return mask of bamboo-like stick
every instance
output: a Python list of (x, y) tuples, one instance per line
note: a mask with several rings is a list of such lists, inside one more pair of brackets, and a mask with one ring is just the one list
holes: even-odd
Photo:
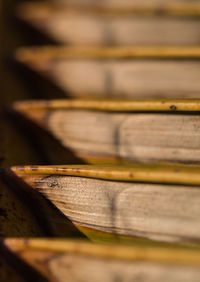
[(133, 164), (129, 165), (118, 166), (103, 165), (77, 165), (55, 166), (17, 166), (11, 168), (13, 172), (19, 175), (63, 175), (85, 177), (103, 179), (119, 181), (128, 181), (161, 183), (182, 184), (200, 185), (200, 166), (196, 165), (190, 165), (190, 166), (178, 164), (174, 165), (170, 164)]
[(58, 253), (64, 253), (64, 252), (95, 257), (99, 257), (103, 258), (110, 259), (133, 261), (149, 261), (162, 263), (179, 264), (195, 265), (200, 266), (200, 253), (199, 249), (190, 248), (172, 247), (151, 247), (147, 246), (145, 247), (134, 245), (136, 246), (111, 245), (93, 244), (82, 241), (69, 240), (63, 239), (13, 239), (9, 238), (4, 241), (7, 246), (12, 249), (17, 251), (24, 250), (31, 250), (52, 251)]
[(41, 18), (57, 13), (67, 14), (71, 12), (76, 13), (81, 13), (84, 8), (84, 12), (98, 15), (117, 16), (139, 15), (152, 16), (176, 16), (180, 17), (191, 16), (200, 16), (200, 4), (192, 1), (188, 3), (180, 3), (174, 0), (174, 3), (165, 3), (161, 5), (152, 4), (148, 5), (140, 4), (132, 4), (128, 6), (122, 5), (118, 7), (109, 6), (104, 3), (99, 3), (95, 5), (91, 6), (87, 5), (81, 5), (81, 3), (78, 5), (67, 4), (55, 3), (44, 3), (40, 2), (36, 3), (34, 2), (26, 3), (22, 3), (19, 7), (17, 12), (19, 16), (26, 19), (32, 18)]
[(163, 46), (150, 46), (146, 47), (142, 46), (130, 47), (81, 47), (56, 46), (46, 46), (42, 47), (22, 47), (18, 49), (15, 53), (15, 58), (19, 61), (23, 63), (43, 62), (45, 61), (57, 59), (84, 59), (88, 58), (93, 59), (131, 59), (142, 58), (149, 59), (147, 58), (162, 59), (182, 59), (191, 58), (200, 59), (200, 47), (196, 46)]
[(172, 112), (176, 111), (181, 112), (196, 112), (200, 111), (200, 99), (159, 99), (131, 100), (120, 100), (98, 99), (63, 99), (58, 100), (52, 100), (48, 101), (42, 100), (34, 101), (34, 100), (15, 102), (12, 107), (17, 111), (28, 114), (29, 111), (47, 110), (68, 109), (78, 109), (97, 110), (101, 111), (122, 112), (136, 112), (140, 111), (149, 112), (169, 111)]

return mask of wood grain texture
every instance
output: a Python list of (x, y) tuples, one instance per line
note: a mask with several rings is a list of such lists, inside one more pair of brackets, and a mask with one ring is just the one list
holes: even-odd
[(111, 9), (100, 4), (100, 7), (95, 9), (90, 6), (86, 8), (82, 7), (78, 8), (73, 8), (68, 5), (59, 5), (43, 3), (25, 3), (18, 7), (18, 16), (35, 27), (51, 36), (59, 42), (74, 45), (153, 45), (199, 45), (199, 34), (200, 20), (196, 17), (200, 15), (200, 4), (166, 4), (161, 7), (156, 5), (151, 7), (140, 6), (119, 8), (116, 7)]
[(18, 170), (19, 176), (33, 188), (40, 192), (65, 214), (74, 224), (91, 228), (102, 231), (119, 235), (132, 236), (140, 237), (158, 241), (177, 242), (185, 241), (192, 242), (197, 242), (200, 240), (199, 235), (200, 227), (199, 222), (200, 210), (199, 205), (200, 191), (198, 187), (154, 184), (129, 183), (116, 181), (109, 181), (98, 179), (50, 174), (44, 175), (38, 175), (24, 174)]
[[(144, 162), (155, 161), (183, 162), (194, 163), (198, 163), (200, 158), (199, 143), (200, 139), (199, 130), (199, 115), (196, 113), (195, 115), (183, 114), (178, 115), (162, 113), (128, 113), (81, 110), (60, 109), (51, 110), (47, 108), (41, 109), (40, 106), (44, 106), (44, 103), (38, 103), (39, 107), (37, 111), (37, 103), (30, 104), (33, 108), (28, 112), (29, 104), (22, 103), (21, 109), (18, 103), (15, 108), (22, 112), (27, 117), (50, 132), (62, 145), (71, 150), (78, 156), (94, 156), (115, 158), (123, 160)], [(171, 110), (176, 109), (176, 105), (171, 105)]]
[(99, 96), (104, 96), (143, 99), (141, 98), (198, 98), (200, 87), (199, 73), (200, 63), (199, 65), (200, 49), (197, 47), (167, 47), (136, 47), (96, 48), (44, 47), (39, 48), (23, 48), (18, 50), (15, 57), (20, 61), (49, 79), (67, 93), (75, 97), (88, 96), (92, 97)]

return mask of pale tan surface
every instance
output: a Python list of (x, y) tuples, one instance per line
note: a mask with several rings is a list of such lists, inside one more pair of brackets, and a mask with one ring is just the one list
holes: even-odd
[(40, 72), (65, 91), (74, 97), (89, 96), (93, 97), (101, 96), (131, 98), (200, 98), (200, 81), (199, 76), (200, 68), (200, 64), (198, 60), (194, 61), (190, 60), (183, 61), (177, 60), (129, 60), (105, 60), (85, 59), (79, 60), (73, 59), (69, 60), (60, 58), (44, 61), (32, 61), (30, 66), (35, 70)]
[(106, 16), (91, 15), (86, 13), (75, 13), (63, 14), (61, 9), (61, 14), (57, 13), (53, 14), (48, 17), (37, 17), (39, 16), (28, 18), (27, 16), (27, 21), (40, 30), (48, 34), (58, 41), (62, 43), (73, 45), (122, 45), (126, 46), (131, 45), (197, 45), (200, 43), (200, 20), (194, 19), (161, 18), (159, 17), (151, 18), (127, 16), (110, 17)]
[(77, 154), (110, 157), (115, 157), (127, 160), (136, 161), (160, 161), (199, 162), (200, 158), (200, 152), (199, 148), (200, 140), (199, 124), (200, 118), (198, 115), (174, 115), (160, 114), (114, 113), (98, 112), (83, 110), (58, 110), (51, 111), (41, 119), (37, 118), (37, 110), (35, 117), (33, 112), (33, 119), (50, 131), (62, 144)]
[(100, 96), (108, 94), (112, 97), (147, 98), (156, 98), (160, 97), (173, 98), (200, 97), (200, 78), (199, 80), (200, 64), (198, 61), (194, 62), (158, 61), (133, 61), (111, 62), (85, 61), (60, 61), (54, 62), (47, 69), (48, 74), (53, 81), (64, 90), (74, 94), (74, 96), (81, 96), (82, 93), (87, 93), (93, 96), (98, 95)]
[[(195, 282), (199, 281), (200, 270), (196, 267), (174, 266), (166, 264), (160, 264), (144, 262), (129, 262), (92, 258), (85, 256), (81, 256), (70, 254), (58, 254), (51, 252), (29, 250), (29, 251), (20, 252), (20, 257), (35, 269), (40, 272), (51, 281), (64, 282), (68, 281), (79, 282), (102, 282), (102, 280), (106, 282), (115, 282), (119, 276), (120, 281), (127, 282), (133, 281), (138, 279), (143, 282), (158, 282), (163, 281), (182, 282), (190, 282), (191, 280)], [(17, 275), (12, 281), (17, 281)], [(9, 273), (9, 279), (11, 274)], [(5, 272), (5, 267), (3, 271)]]
[(76, 282), (103, 282), (101, 281), (110, 282), (115, 282), (117, 278), (122, 282), (140, 281), (141, 282), (161, 282), (159, 281), (168, 282), (187, 282), (185, 281), (192, 282), (191, 281), (195, 282), (199, 281), (200, 270), (197, 268), (163, 265), (159, 264), (155, 264), (143, 262), (137, 262), (133, 263), (129, 262), (121, 262), (117, 261), (105, 260), (83, 257), (79, 257), (74, 255), (60, 255), (60, 256), (49, 261), (49, 268), (54, 274), (54, 275), (59, 282), (71, 281)]
[(34, 268), (45, 275), (51, 281), (84, 281), (116, 281), (119, 277), (121, 281), (155, 281), (160, 281), (161, 278), (164, 281), (198, 281), (199, 273), (199, 250), (188, 250), (184, 248), (166, 248), (145, 246), (147, 247), (135, 246), (105, 245), (93, 244), (82, 241), (46, 239), (6, 239), (4, 242), (7, 247)]
[(68, 217), (75, 223), (87, 227), (91, 227), (97, 230), (116, 233), (115, 234), (138, 236), (155, 240), (166, 241), (191, 241), (200, 239), (199, 235), (200, 229), (199, 219), (200, 213), (199, 202), (200, 192), (199, 187), (183, 186), (170, 185), (170, 186), (155, 184), (146, 184), (118, 182), (84, 178), (67, 176), (23, 176), (24, 180), (50, 200)]

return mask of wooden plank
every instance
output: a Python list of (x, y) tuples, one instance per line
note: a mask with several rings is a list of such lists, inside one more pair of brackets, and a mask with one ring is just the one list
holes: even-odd
[[(113, 237), (113, 241), (119, 240), (131, 243), (131, 238), (127, 238), (122, 236), (132, 236), (134, 241), (134, 237), (146, 238), (157, 241), (178, 242), (187, 242), (198, 243), (200, 239), (199, 234), (200, 229), (199, 220), (200, 213), (199, 202), (200, 195), (199, 184), (200, 181), (199, 176), (200, 166), (195, 166), (188, 167), (181, 165), (169, 166), (171, 165), (137, 165), (130, 166), (81, 166), (15, 167), (11, 169), (31, 187), (39, 192), (47, 198), (73, 222), (77, 226), (93, 229), (94, 231), (90, 233), (90, 238), (95, 237), (95, 230), (116, 235), (123, 238)], [(88, 234), (87, 230), (80, 228), (81, 231)], [(106, 236), (102, 235), (102, 240), (106, 240)], [(198, 187), (189, 186), (192, 184)]]
[(199, 100), (157, 100), (133, 101), (85, 100), (62, 100), (60, 101), (40, 101), (24, 102), (15, 104), (14, 108), (20, 115), (33, 123), (49, 132), (64, 147), (82, 160), (87, 161), (91, 158), (98, 159), (104, 159), (105, 163), (125, 161), (134, 162), (148, 162), (157, 161), (199, 163), (200, 156), (199, 145)]
[(133, 3), (129, 6), (109, 7), (107, 2), (102, 3), (98, 2), (98, 7), (93, 5), (87, 6), (82, 5), (74, 7), (68, 4), (42, 3), (35, 3), (24, 3), (18, 7), (17, 13), (18, 17), (49, 36), (58, 42), (77, 46), (78, 45), (86, 46), (95, 45), (110, 45), (112, 46), (117, 45), (121, 46), (134, 45), (199, 45), (200, 13), (200, 7), (199, 3), (165, 3), (161, 5), (138, 5)]
[(51, 47), (21, 48), (16, 53), (16, 59), (28, 67), (50, 80), (64, 92), (66, 96), (79, 97), (104, 97), (138, 99), (165, 98), (199, 98), (200, 83), (199, 76), (200, 62), (199, 64), (200, 52), (200, 47), (107, 47), (103, 48), (97, 47)]

